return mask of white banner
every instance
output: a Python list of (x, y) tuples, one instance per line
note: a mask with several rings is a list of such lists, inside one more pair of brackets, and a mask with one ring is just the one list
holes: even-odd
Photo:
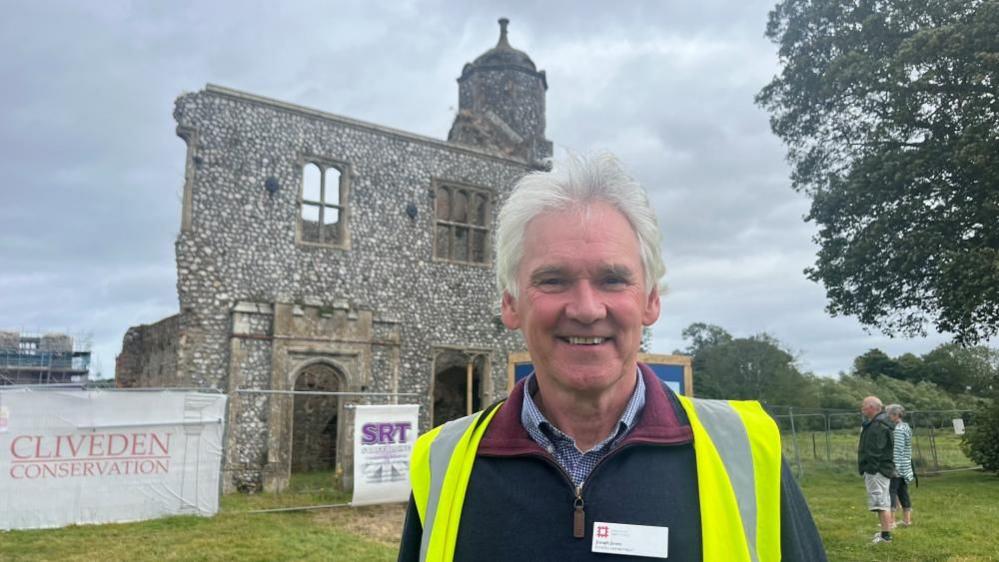
[(352, 506), (407, 501), (410, 493), (409, 474), (409, 458), (418, 434), (419, 405), (389, 405), (379, 406), (357, 405), (355, 411), (354, 438), (354, 469)]
[(73, 524), (135, 521), (178, 514), (214, 515), (218, 510), (226, 395), (176, 391), (135, 391), (29, 390), (0, 390), (0, 493), (0, 530), (58, 527)]

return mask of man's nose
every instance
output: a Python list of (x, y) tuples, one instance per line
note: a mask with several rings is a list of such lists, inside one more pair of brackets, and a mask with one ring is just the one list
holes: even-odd
[(576, 321), (587, 324), (595, 322), (602, 319), (606, 316), (606, 308), (601, 296), (600, 291), (596, 288), (587, 280), (580, 280), (575, 286), (572, 292), (572, 299), (566, 308), (566, 313), (569, 318)]

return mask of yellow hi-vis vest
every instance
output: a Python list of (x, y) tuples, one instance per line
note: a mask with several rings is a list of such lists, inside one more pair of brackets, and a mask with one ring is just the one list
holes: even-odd
[[(781, 441), (778, 428), (758, 402), (694, 399), (678, 396), (692, 427), (701, 516), (703, 561), (708, 562), (777, 562), (781, 559), (780, 530)], [(479, 443), (498, 407), (446, 423), (419, 437), (414, 447), (410, 467), (413, 496), (423, 528), (420, 562), (452, 562), (454, 555), (463, 503)]]

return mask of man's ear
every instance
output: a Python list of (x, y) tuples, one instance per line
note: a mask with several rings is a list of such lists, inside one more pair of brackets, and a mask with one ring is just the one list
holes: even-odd
[(504, 290), (501, 303), (501, 318), (504, 325), (511, 330), (516, 330), (520, 328), (521, 320), (517, 308), (517, 300), (507, 291)]
[(659, 292), (657, 288), (653, 288), (650, 292), (647, 298), (643, 312), (642, 320), (644, 326), (650, 326), (656, 322), (659, 318), (661, 305)]

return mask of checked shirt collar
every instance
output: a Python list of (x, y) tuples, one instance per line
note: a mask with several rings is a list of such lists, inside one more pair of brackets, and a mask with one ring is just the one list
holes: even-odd
[(564, 433), (547, 420), (538, 408), (531, 396), (538, 390), (534, 372), (526, 382), (521, 413), (521, 423), (532, 439), (550, 453), (571, 478), (575, 486), (581, 486), (595, 465), (615, 447), (633, 426), (645, 403), (646, 387), (641, 373), (636, 371), (637, 383), (634, 391), (617, 425), (617, 430), (587, 452), (582, 452), (577, 448), (574, 439)]

